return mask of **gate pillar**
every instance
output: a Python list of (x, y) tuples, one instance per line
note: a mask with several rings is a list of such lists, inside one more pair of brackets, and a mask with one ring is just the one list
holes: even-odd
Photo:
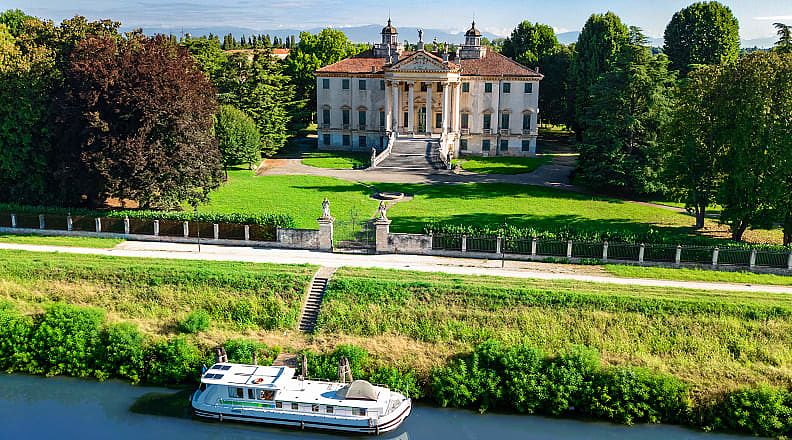
[(390, 250), (388, 243), (389, 230), (389, 226), (392, 220), (382, 217), (374, 221), (375, 231), (375, 249), (376, 253), (388, 253)]

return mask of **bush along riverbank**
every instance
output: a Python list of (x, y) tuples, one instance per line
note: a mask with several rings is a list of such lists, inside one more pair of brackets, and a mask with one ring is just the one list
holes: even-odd
[[(739, 389), (703, 402), (696, 402), (691, 388), (680, 379), (641, 368), (603, 366), (596, 351), (582, 347), (575, 347), (555, 355), (548, 355), (529, 345), (506, 345), (488, 340), (477, 346), (473, 352), (458, 357), (431, 371), (427, 377), (420, 377), (406, 365), (394, 366), (381, 365), (362, 348), (351, 345), (340, 345), (328, 354), (305, 351), (311, 377), (330, 379), (336, 378), (338, 361), (343, 356), (349, 359), (354, 377), (386, 385), (417, 399), (426, 398), (443, 406), (566, 417), (580, 417), (623, 423), (659, 423), (684, 424), (708, 430), (725, 430), (765, 436), (792, 435), (792, 393), (784, 389), (766, 386)], [(198, 380), (201, 367), (212, 363), (211, 347), (202, 347), (189, 337), (157, 338), (144, 334), (131, 323), (108, 323), (99, 309), (57, 303), (49, 306), (40, 315), (24, 315), (6, 303), (0, 303), (0, 370), (52, 376), (64, 375), (104, 380), (112, 377), (158, 385), (194, 384)], [(281, 350), (249, 339), (230, 339), (223, 344), (231, 362), (250, 363), (255, 353), (261, 364), (270, 364)]]

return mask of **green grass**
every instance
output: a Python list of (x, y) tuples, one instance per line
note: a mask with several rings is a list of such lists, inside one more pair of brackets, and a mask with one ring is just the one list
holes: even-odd
[(7, 243), (33, 245), (40, 245), (63, 246), (74, 247), (97, 248), (112, 248), (125, 241), (121, 239), (100, 238), (90, 237), (52, 236), (22, 235), (2, 234), (0, 237), (0, 242)]
[(717, 282), (747, 284), (780, 285), (792, 286), (792, 276), (769, 274), (761, 274), (746, 272), (729, 272), (699, 269), (646, 267), (623, 265), (604, 265), (604, 270), (611, 274), (619, 277), (634, 278), (666, 279), (671, 280)]
[(520, 174), (534, 172), (538, 167), (551, 162), (551, 158), (546, 156), (538, 157), (465, 157), (460, 160), (460, 165), (462, 169), (472, 172), (482, 174)]
[(314, 151), (303, 154), (301, 163), (305, 165), (319, 168), (342, 169), (357, 169), (368, 168), (370, 161), (370, 155), (363, 153), (337, 152), (324, 152)]
[(597, 348), (609, 364), (642, 366), (675, 375), (691, 383), (698, 392), (709, 395), (742, 385), (764, 382), (785, 386), (792, 377), (792, 296), (745, 292), (722, 292), (613, 285), (563, 281), (525, 280), (363, 269), (343, 269), (336, 272), (327, 291), (318, 323), (319, 332), (329, 338), (344, 334), (400, 338), (431, 344), (437, 357), (471, 349), (475, 344), (490, 338), (509, 343), (526, 342), (553, 354), (575, 344)]
[(167, 334), (174, 331), (178, 321), (194, 310), (203, 309), (211, 315), (213, 325), (236, 330), (247, 328), (290, 329), (296, 325), (307, 285), (315, 268), (310, 266), (281, 265), (223, 262), (130, 258), (54, 253), (41, 253), (0, 250), (0, 301), (11, 301), (20, 311), (37, 312), (49, 303), (60, 302), (102, 308), (113, 319), (137, 322), (147, 331), (157, 334)]

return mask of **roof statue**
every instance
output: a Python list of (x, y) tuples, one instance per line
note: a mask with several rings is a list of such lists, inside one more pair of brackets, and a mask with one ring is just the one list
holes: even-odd
[(423, 31), (422, 29), (418, 29), (418, 36), (419, 42), (423, 42)]

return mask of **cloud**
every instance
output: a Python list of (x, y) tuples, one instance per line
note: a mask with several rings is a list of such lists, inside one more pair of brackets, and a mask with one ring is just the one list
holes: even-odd
[(788, 20), (792, 20), (792, 15), (780, 15), (776, 16), (769, 16), (757, 17), (753, 17), (753, 20), (764, 21), (777, 21)]

